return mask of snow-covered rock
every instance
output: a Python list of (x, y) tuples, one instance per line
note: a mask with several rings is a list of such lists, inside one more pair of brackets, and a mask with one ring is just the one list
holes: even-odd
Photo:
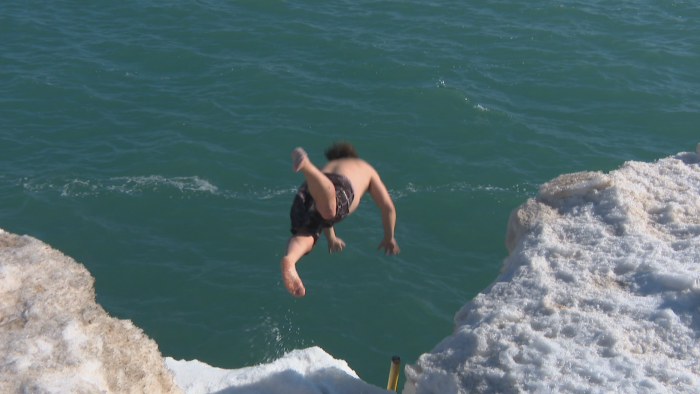
[(28, 236), (19, 236), (0, 230), (0, 393), (131, 393), (136, 394), (183, 393), (173, 382), (172, 373), (166, 368), (156, 343), (128, 320), (121, 320), (111, 317), (95, 301), (94, 280), (85, 267), (40, 241)]
[(512, 211), (505, 241), (510, 255), (504, 260), (501, 274), (489, 287), (460, 309), (455, 318), (455, 332), (405, 370), (408, 379), (403, 394), (445, 393), (700, 393), (700, 166), (700, 154), (683, 153), (653, 163), (627, 162), (619, 169), (608, 174), (587, 172), (563, 175), (541, 186), (538, 195)]
[(272, 363), (232, 370), (219, 369), (198, 361), (177, 361), (171, 358), (163, 359), (155, 342), (129, 321), (111, 318), (95, 300), (94, 280), (85, 267), (35, 238), (15, 235), (0, 230), (0, 393), (82, 393), (176, 394), (203, 394), (216, 392), (222, 394), (381, 394), (390, 392), (363, 382), (345, 361), (335, 359), (318, 347), (293, 351)]

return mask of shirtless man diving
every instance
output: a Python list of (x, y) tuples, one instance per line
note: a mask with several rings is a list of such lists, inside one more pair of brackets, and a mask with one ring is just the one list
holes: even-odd
[(287, 243), (285, 256), (281, 259), (281, 270), (285, 286), (291, 294), (297, 297), (304, 297), (305, 289), (295, 267), (298, 260), (304, 255), (310, 252), (322, 231), (327, 239), (329, 253), (341, 251), (345, 244), (340, 238), (336, 237), (333, 226), (342, 220), (356, 209), (363, 194), (368, 191), (380, 209), (384, 233), (384, 237), (377, 249), (385, 248), (385, 254), (397, 255), (400, 250), (394, 238), (394, 230), (396, 219), (396, 212), (392, 201), (376, 170), (364, 160), (359, 159), (353, 146), (345, 141), (340, 141), (335, 143), (324, 152), (329, 162), (320, 169), (312, 163), (303, 149), (297, 148), (292, 152), (293, 170), (304, 174), (306, 181), (299, 189), (293, 203), (290, 215), (292, 236)]

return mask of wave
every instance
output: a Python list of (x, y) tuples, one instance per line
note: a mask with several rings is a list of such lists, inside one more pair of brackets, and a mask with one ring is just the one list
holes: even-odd
[[(253, 187), (247, 184), (241, 185), (248, 190), (228, 190), (220, 188), (208, 180), (198, 176), (180, 177), (167, 177), (159, 175), (147, 176), (126, 176), (103, 179), (72, 179), (60, 178), (49, 180), (35, 180), (31, 178), (22, 178), (11, 183), (19, 184), (27, 192), (39, 193), (54, 192), (65, 198), (86, 198), (112, 194), (136, 197), (152, 194), (166, 194), (171, 197), (184, 196), (212, 196), (228, 199), (255, 200), (266, 200), (281, 196), (293, 196), (296, 192), (299, 186)], [(507, 195), (526, 198), (534, 196), (537, 192), (537, 185), (523, 183), (507, 187), (488, 185), (474, 185), (464, 182), (454, 182), (438, 185), (419, 185), (409, 182), (405, 186), (387, 190), (392, 198), (397, 201), (412, 194), (454, 192), (464, 192), (503, 196)]]
[(249, 190), (236, 191), (221, 189), (210, 181), (199, 176), (177, 177), (167, 177), (159, 175), (149, 175), (147, 176), (131, 176), (113, 177), (105, 179), (96, 179), (60, 178), (47, 180), (43, 179), (22, 178), (14, 182), (21, 185), (25, 191), (36, 193), (54, 192), (65, 198), (79, 198), (96, 197), (112, 194), (136, 197), (153, 194), (166, 194), (171, 197), (184, 196), (214, 196), (226, 199), (261, 200), (269, 199), (282, 195), (293, 195), (298, 188), (281, 186), (273, 188), (264, 187), (256, 189), (246, 184), (241, 185)]
[(395, 200), (403, 198), (411, 194), (446, 192), (461, 192), (480, 193), (492, 195), (512, 195), (518, 197), (529, 197), (534, 196), (537, 192), (537, 186), (525, 183), (521, 184), (517, 184), (510, 187), (505, 187), (489, 185), (474, 185), (464, 182), (452, 182), (441, 185), (416, 185), (409, 182), (402, 188), (388, 190), (390, 196)]

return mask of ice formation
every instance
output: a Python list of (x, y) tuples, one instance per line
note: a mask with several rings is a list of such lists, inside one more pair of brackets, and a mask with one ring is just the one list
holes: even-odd
[(0, 230), (0, 393), (127, 393), (134, 394), (183, 393), (174, 383), (171, 372), (165, 367), (156, 343), (128, 320), (121, 320), (111, 317), (96, 303), (92, 277), (84, 266), (32, 237), (14, 235)]
[(177, 361), (171, 358), (166, 358), (166, 366), (175, 373), (176, 383), (188, 394), (205, 394), (209, 393), (228, 394), (252, 394), (256, 393), (275, 394), (383, 394), (394, 393), (369, 384), (361, 380), (345, 361), (335, 359), (317, 346), (302, 350), (294, 350), (272, 363), (232, 370), (219, 369), (197, 361)]
[(179, 393), (196, 394), (216, 393), (223, 394), (261, 393), (272, 394), (380, 394), (389, 392), (361, 381), (345, 361), (335, 359), (318, 347), (294, 351), (269, 364), (232, 370), (219, 369), (197, 361), (176, 361), (171, 358), (163, 359), (155, 342), (129, 321), (110, 317), (95, 300), (94, 280), (85, 267), (34, 238), (7, 233), (0, 229), (0, 393), (82, 393), (174, 394)]
[(700, 387), (700, 185), (700, 154), (682, 153), (653, 163), (629, 162), (608, 174), (588, 172), (563, 175), (541, 186), (537, 197), (529, 200), (512, 212), (505, 240), (510, 255), (504, 260), (501, 274), (487, 289), (461, 308), (455, 317), (455, 332), (406, 369), (407, 383), (402, 393), (608, 393), (697, 393)]

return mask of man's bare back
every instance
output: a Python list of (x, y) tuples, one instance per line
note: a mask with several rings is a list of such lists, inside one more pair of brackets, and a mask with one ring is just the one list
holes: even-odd
[(398, 254), (400, 250), (394, 238), (394, 228), (396, 220), (396, 211), (387, 190), (375, 169), (365, 161), (358, 158), (352, 145), (341, 140), (326, 150), (326, 155), (329, 160), (320, 170), (312, 164), (303, 149), (297, 147), (292, 154), (294, 171), (302, 171), (307, 182), (299, 189), (290, 214), (292, 221), (292, 236), (287, 243), (286, 253), (280, 262), (285, 285), (291, 294), (300, 297), (306, 293), (295, 267), (298, 260), (305, 254), (310, 252), (322, 231), (327, 238), (329, 253), (341, 251), (346, 244), (335, 235), (334, 224), (339, 222), (356, 209), (363, 194), (368, 191), (381, 211), (384, 236), (377, 249), (384, 248), (386, 254)]
[(355, 198), (350, 207), (350, 214), (354, 211), (359, 204), (361, 196), (369, 189), (372, 183), (377, 184), (377, 191), (381, 192), (385, 188), (374, 168), (362, 159), (356, 158), (344, 158), (330, 161), (319, 170), (324, 173), (333, 173), (345, 175), (353, 184), (355, 191)]

